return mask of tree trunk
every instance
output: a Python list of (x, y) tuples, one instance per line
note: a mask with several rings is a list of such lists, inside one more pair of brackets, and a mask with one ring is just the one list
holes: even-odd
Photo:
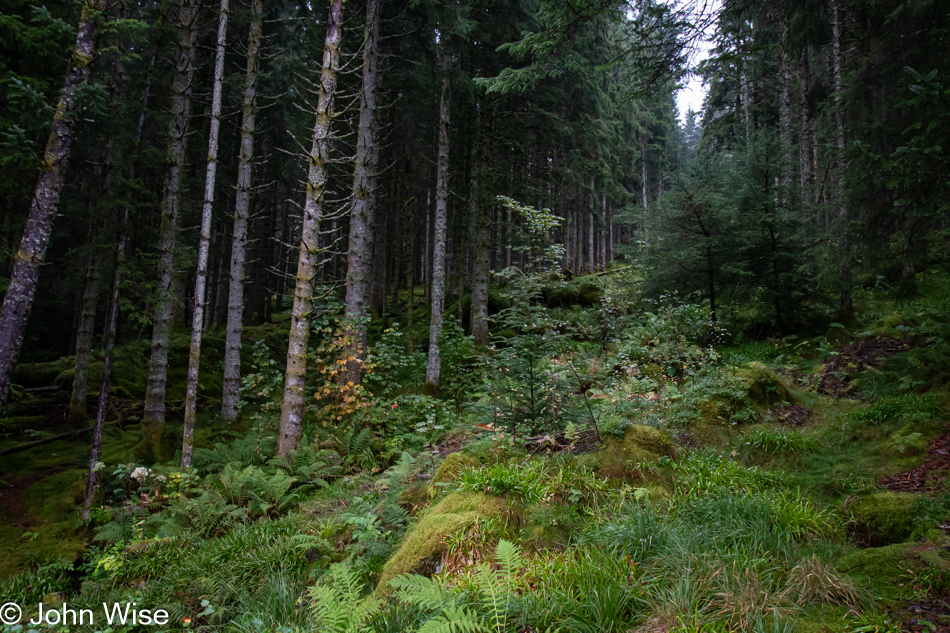
[(809, 70), (807, 48), (801, 51), (799, 70), (801, 85), (799, 95), (799, 115), (800, 131), (799, 136), (800, 140), (799, 155), (800, 170), (799, 179), (800, 193), (802, 204), (805, 210), (804, 219), (806, 223), (812, 220), (810, 208), (812, 181), (810, 165), (811, 148), (810, 143), (811, 139), (808, 94)]
[(246, 64), (245, 89), (243, 100), (237, 186), (233, 221), (229, 284), (221, 414), (225, 423), (230, 425), (236, 421), (239, 412), (240, 396), (241, 351), (243, 327), (244, 289), (248, 223), (253, 171), (254, 137), (256, 126), (256, 93), (259, 68), (259, 56), (262, 43), (263, 0), (251, 0), (252, 19), (249, 28)]
[(111, 387), (111, 375), (117, 326), (119, 294), (119, 290), (122, 284), (123, 274), (129, 238), (129, 207), (125, 206), (118, 228), (118, 241), (111, 295), (103, 338), (104, 355), (102, 377), (92, 441), (84, 503), (82, 513), (83, 519), (88, 519), (94, 497), (97, 474), (96, 466), (101, 454), (102, 430), (107, 412), (109, 394)]
[(218, 28), (213, 83), (210, 125), (204, 196), (202, 209), (192, 325), (186, 388), (181, 468), (183, 472), (191, 466), (192, 458), (194, 429), (196, 418), (196, 405), (200, 366), (200, 358), (207, 290), (208, 266), (215, 184), (218, 158), (219, 135), (222, 103), (222, 91), (229, 6), (227, 0), (220, 0)]
[(77, 425), (86, 421), (86, 395), (88, 383), (88, 372), (95, 326), (96, 306), (98, 298), (102, 259), (99, 251), (101, 238), (100, 229), (96, 229), (93, 241), (94, 252), (90, 254), (85, 277), (85, 286), (82, 299), (79, 325), (77, 331), (73, 382), (68, 412), (69, 421)]
[(792, 181), (791, 172), (792, 133), (791, 122), (791, 79), (788, 49), (790, 45), (788, 20), (783, 16), (781, 20), (779, 42), (779, 128), (781, 144), (779, 159), (780, 163), (780, 182), (778, 194), (779, 205), (787, 209), (791, 200), (791, 185)]
[(367, 327), (366, 312), (371, 286), (371, 271), (373, 263), (378, 153), (377, 130), (377, 94), (381, 76), (379, 65), (379, 36), (381, 17), (381, 0), (367, 0), (366, 28), (364, 38), (362, 92), (350, 215), (346, 287), (346, 319), (350, 326), (347, 365), (342, 378), (355, 384), (360, 382), (367, 341)]
[(847, 206), (844, 189), (845, 161), (845, 144), (842, 106), (842, 60), (841, 45), (842, 33), (839, 0), (831, 0), (833, 36), (832, 45), (832, 60), (834, 80), (834, 100), (836, 171), (834, 200), (837, 207), (840, 267), (840, 288), (839, 317), (845, 319), (850, 318), (853, 313), (850, 250), (850, 230)]
[(317, 273), (319, 254), (319, 231), (322, 218), (326, 184), (334, 100), (339, 64), (343, 0), (331, 0), (325, 42), (316, 116), (312, 139), (297, 276), (288, 347), (285, 383), (278, 436), (277, 454), (286, 456), (298, 448), (300, 439), (304, 406), (304, 392), (314, 280)]
[(198, 30), (199, 7), (195, 0), (184, 0), (180, 10), (179, 36), (175, 76), (172, 87), (171, 110), (163, 207), (161, 217), (156, 297), (157, 304), (153, 316), (153, 327), (147, 387), (142, 425), (141, 458), (146, 461), (161, 461), (169, 456), (170, 447), (163, 443), (169, 335), (173, 304), (172, 291), (175, 249), (177, 239), (182, 169), (185, 161)]
[(440, 343), (443, 321), (445, 286), (445, 249), (448, 190), (451, 92), (452, 50), (450, 37), (445, 34), (442, 52), (442, 68), (443, 74), (440, 107), (439, 136), (435, 212), (433, 234), (431, 313), (428, 356), (425, 389), (430, 394), (438, 394), (441, 369)]
[(69, 60), (69, 66), (54, 114), (51, 129), (25, 227), (15, 258), (15, 263), (0, 313), (0, 406), (5, 404), (33, 300), (39, 276), (49, 242), (53, 219), (57, 211), (62, 187), (72, 147), (80, 93), (90, 74), (89, 66), (95, 55), (95, 23), (99, 13), (105, 9), (105, 0), (86, 0), (83, 5), (73, 52)]
[(481, 136), (478, 157), (472, 169), (476, 171), (478, 200), (476, 209), (473, 253), (474, 265), (471, 295), (471, 331), (476, 343), (486, 346), (489, 342), (488, 315), (488, 294), (491, 272), (490, 266), (492, 197), (493, 163), (493, 153), (497, 99), (486, 97), (480, 120)]
[(751, 97), (747, 68), (747, 62), (744, 56), (741, 62), (741, 87), (742, 105), (745, 133), (746, 146), (750, 146), (752, 139)]

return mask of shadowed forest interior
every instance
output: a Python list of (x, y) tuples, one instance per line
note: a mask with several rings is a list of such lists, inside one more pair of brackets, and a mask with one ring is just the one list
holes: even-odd
[[(15, 619), (0, 609), (0, 631), (202, 631), (721, 633), (950, 631), (950, 428), (950, 258), (947, 211), (950, 206), (950, 5), (939, 0), (678, 1), (634, 0), (326, 0), (0, 0), (0, 601), (20, 605)], [(101, 605), (127, 602), (163, 615), (163, 622), (107, 621)], [(700, 79), (703, 105), (681, 111), (683, 85)], [(65, 607), (96, 609), (95, 622), (69, 623)]]

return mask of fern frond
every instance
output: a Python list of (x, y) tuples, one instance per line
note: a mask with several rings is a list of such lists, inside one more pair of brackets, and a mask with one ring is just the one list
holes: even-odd
[(392, 579), (389, 584), (396, 590), (396, 595), (405, 602), (430, 609), (440, 608), (453, 599), (444, 585), (440, 581), (415, 574), (406, 574)]

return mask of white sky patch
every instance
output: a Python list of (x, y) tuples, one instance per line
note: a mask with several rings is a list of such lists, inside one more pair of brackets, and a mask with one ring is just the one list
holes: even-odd
[(707, 92), (706, 88), (703, 84), (702, 78), (697, 76), (691, 76), (684, 86), (678, 91), (676, 97), (681, 122), (685, 122), (686, 116), (689, 110), (700, 113), (702, 109), (702, 104)]
[[(716, 33), (717, 21), (714, 17), (718, 14), (722, 7), (721, 0), (698, 0), (693, 6), (696, 22), (703, 25), (703, 33), (694, 43), (690, 53), (688, 62), (690, 70), (695, 70), (699, 64), (710, 57), (714, 48), (713, 39)], [(703, 82), (702, 78), (694, 74), (690, 74), (683, 83), (683, 87), (678, 91), (676, 97), (680, 120), (684, 123), (689, 109), (701, 114), (703, 102), (707, 93), (707, 89)]]

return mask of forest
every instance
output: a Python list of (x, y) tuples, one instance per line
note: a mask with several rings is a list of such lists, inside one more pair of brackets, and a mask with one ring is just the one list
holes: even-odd
[[(950, 4), (940, 0), (76, 0), (0, 0), (0, 633), (120, 633), (187, 629), (249, 633), (849, 633), (950, 632), (950, 221)], [(681, 107), (684, 85), (702, 82), (702, 106)]]

